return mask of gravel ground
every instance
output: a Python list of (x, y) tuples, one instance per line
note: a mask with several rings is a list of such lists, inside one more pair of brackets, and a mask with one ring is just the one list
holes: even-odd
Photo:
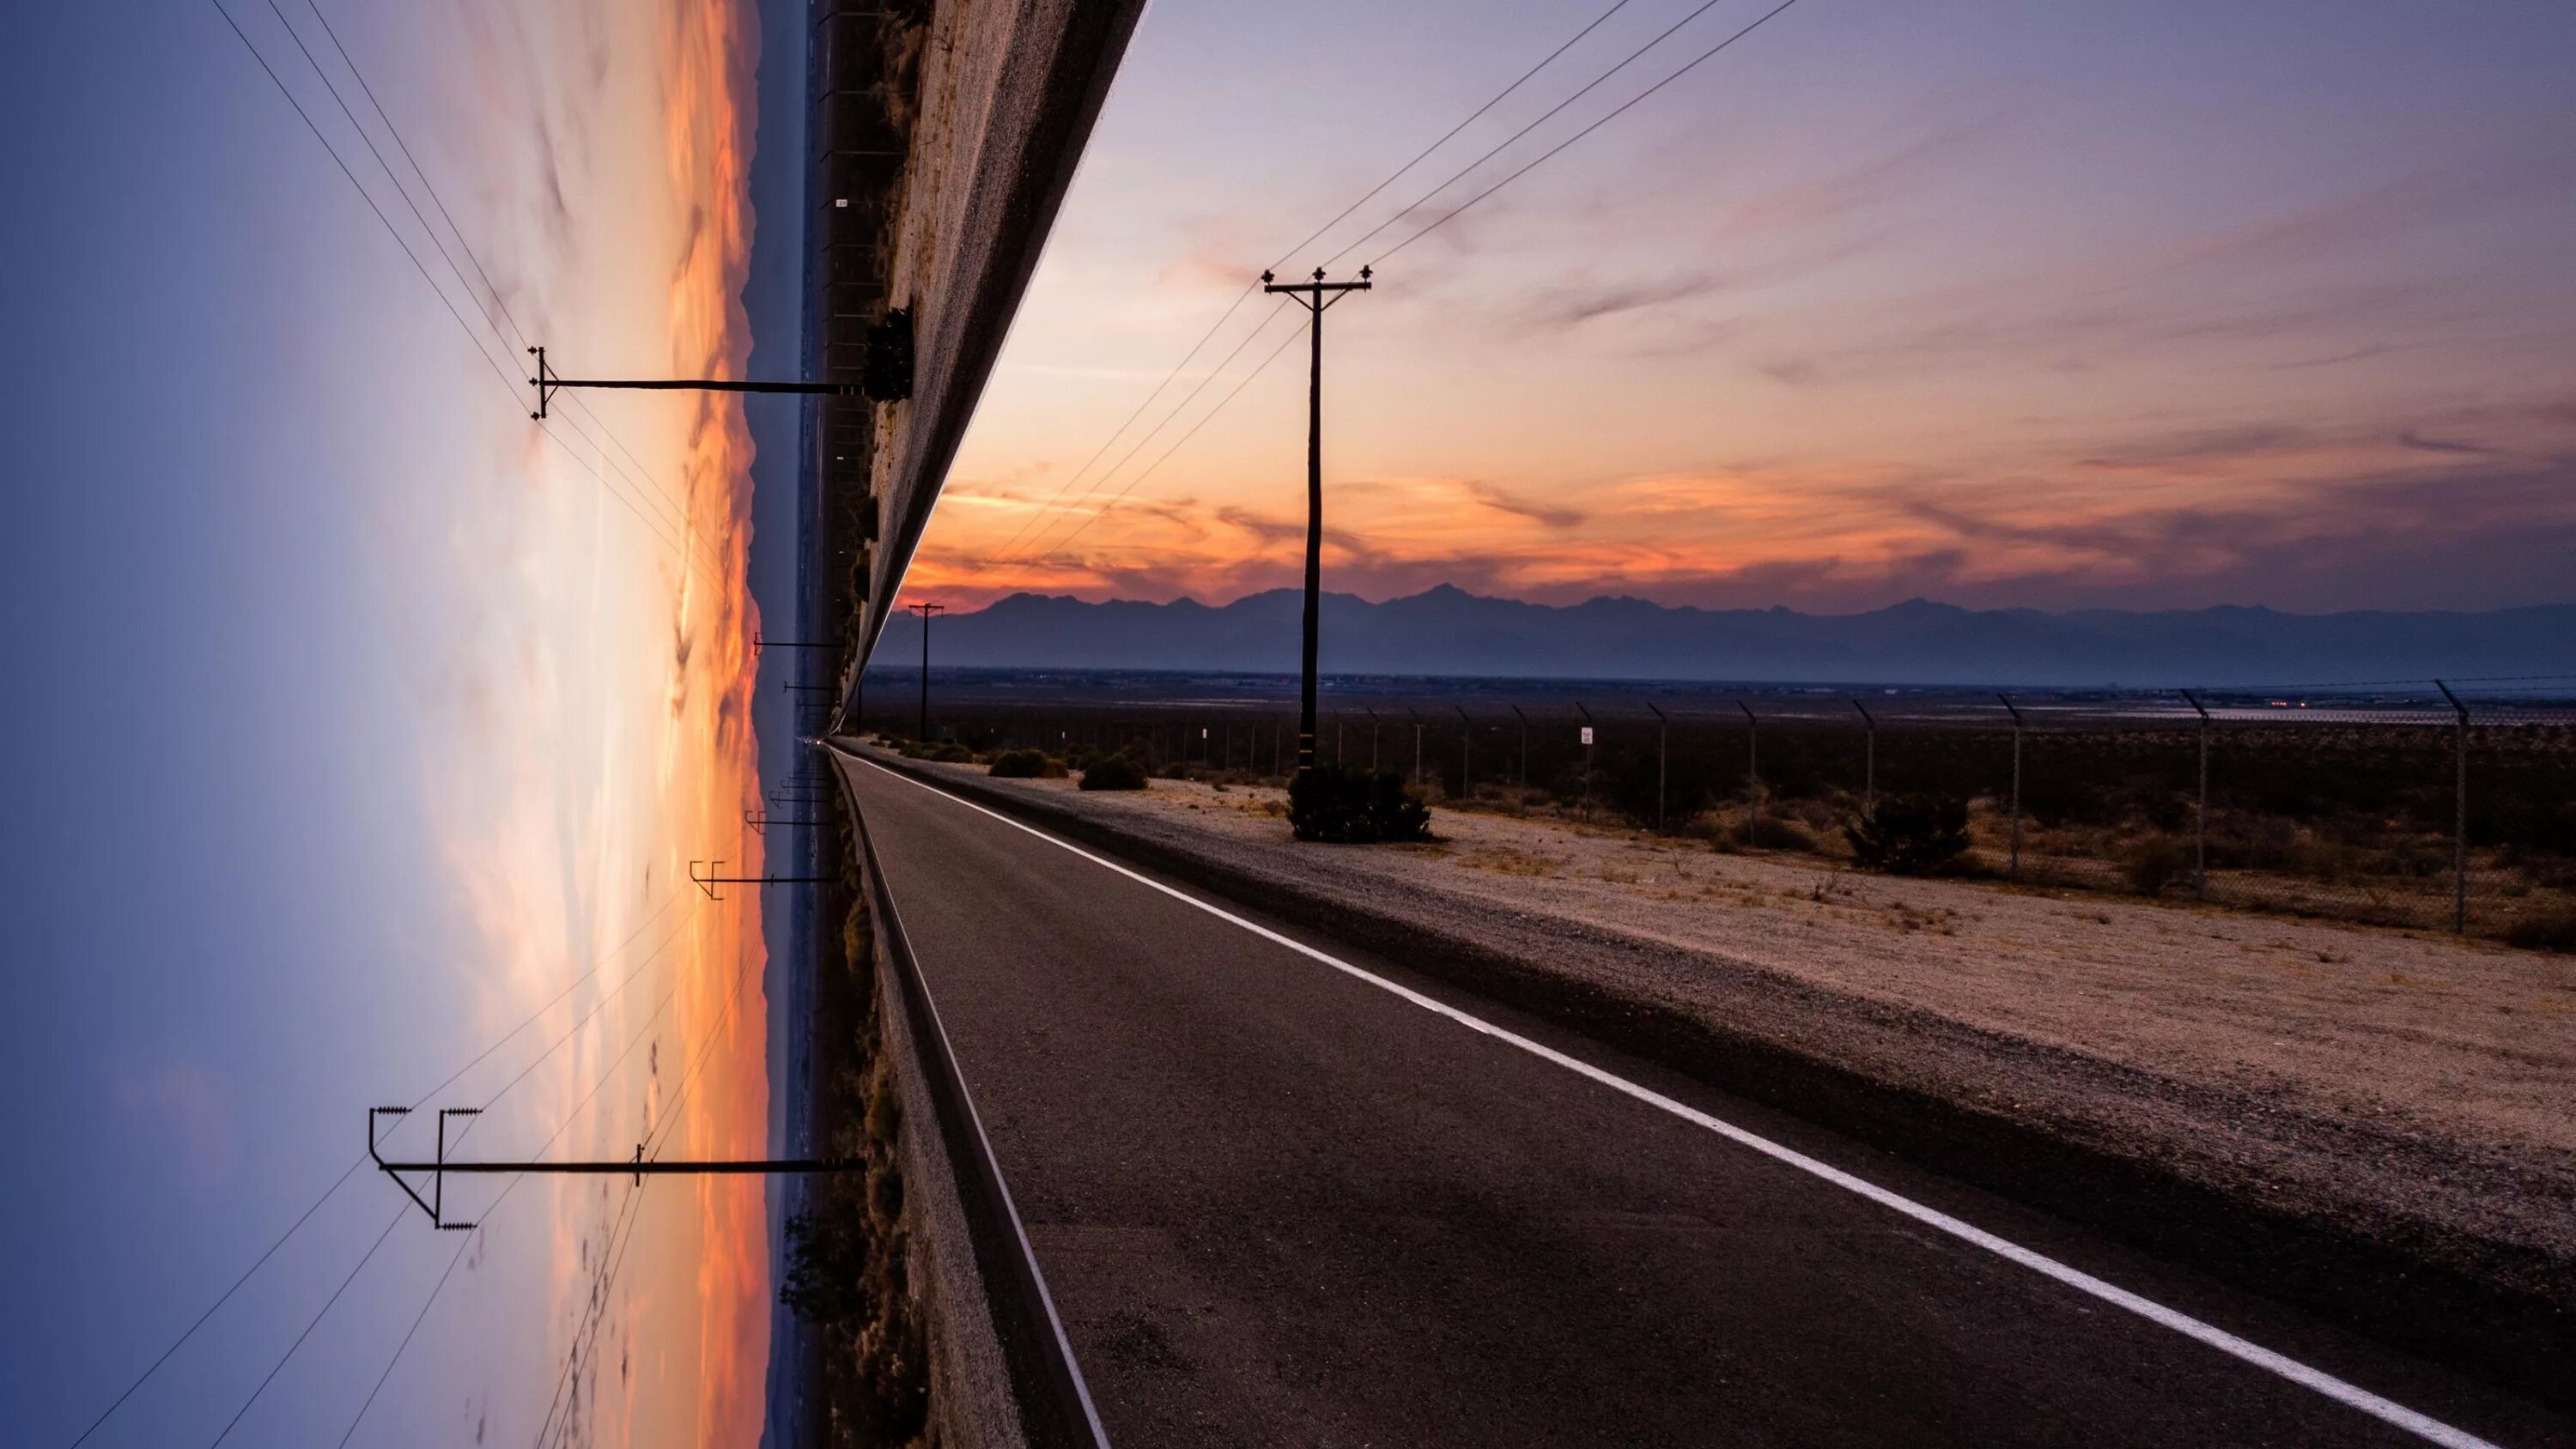
[(2297, 1219), (2320, 1221), (2512, 1291), (2576, 1309), (2576, 996), (2576, 960), (2415, 933), (2291, 920), (2180, 905), (2073, 898), (1970, 881), (1895, 880), (1607, 829), (1441, 810), (1435, 845), (1359, 848), (1292, 843), (1280, 791), (1158, 780), (1143, 794), (1078, 793), (1068, 781), (990, 781), (966, 767), (934, 767), (1147, 842), (1281, 881), (1307, 894), (1400, 912), (1447, 936), (1625, 1000), (1658, 1006), (1877, 1082), (1987, 1112)]

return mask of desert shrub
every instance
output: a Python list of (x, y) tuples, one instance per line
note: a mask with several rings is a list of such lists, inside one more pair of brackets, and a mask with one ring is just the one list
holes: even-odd
[[(1664, 770), (1662, 819), (1669, 827), (1678, 828), (1708, 807), (1716, 793), (1715, 775), (1706, 761), (1693, 755), (1673, 755)], [(1640, 827), (1653, 828), (1657, 822), (1658, 762), (1652, 749), (1630, 755), (1610, 780), (1610, 801)]]
[(1301, 840), (1344, 843), (1417, 840), (1428, 837), (1429, 811), (1416, 792), (1407, 788), (1399, 772), (1378, 773), (1331, 764), (1294, 776), (1290, 786), (1290, 818), (1295, 836)]
[(1816, 849), (1817, 839), (1797, 821), (1766, 813), (1757, 819), (1750, 816), (1738, 823), (1728, 832), (1735, 844), (1747, 848), (1808, 852)]
[(2561, 909), (2556, 911), (2526, 914), (2515, 921), (2505, 934), (2506, 943), (2518, 948), (2576, 954), (2576, 910)]
[(989, 772), (992, 777), (1022, 779), (1063, 777), (1065, 766), (1038, 749), (1011, 749), (994, 755)]
[(1967, 802), (1955, 796), (1937, 794), (1900, 794), (1881, 797), (1872, 808), (1848, 820), (1842, 828), (1859, 866), (1899, 874), (1931, 874), (1954, 862), (1970, 845)]
[(1143, 765), (1131, 756), (1119, 754), (1100, 757), (1090, 762), (1081, 775), (1078, 787), (1084, 791), (1117, 790), (1142, 790), (1148, 788), (1148, 775)]
[(975, 757), (972, 752), (954, 741), (925, 741), (904, 740), (896, 742), (896, 747), (906, 758), (939, 763), (974, 763)]
[(2121, 856), (2122, 870), (2132, 887), (2144, 895), (2159, 896), (2171, 887), (2191, 879), (2194, 873), (2194, 851), (2189, 843), (2170, 835), (2157, 834), (2143, 837), (2131, 843)]
[(786, 1221), (787, 1271), (779, 1294), (781, 1302), (800, 1318), (818, 1325), (835, 1325), (861, 1320), (870, 1308), (863, 1282), (868, 1250), (861, 1236), (865, 1221), (850, 1212), (797, 1213)]

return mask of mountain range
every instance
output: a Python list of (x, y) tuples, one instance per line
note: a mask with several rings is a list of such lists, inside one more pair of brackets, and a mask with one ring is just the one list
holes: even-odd
[[(1561, 606), (1475, 595), (1448, 585), (1380, 603), (1329, 592), (1322, 599), (1320, 658), (1325, 674), (2069, 687), (2194, 685), (2245, 686), (2576, 673), (2576, 605), (2547, 605), (2477, 613), (2360, 611), (2308, 616), (2234, 605), (2181, 611), (1969, 609), (1917, 599), (1857, 615), (1813, 615), (1784, 608), (1712, 610), (1612, 596)], [(932, 638), (934, 667), (1293, 672), (1299, 667), (1300, 593), (1281, 588), (1213, 607), (1186, 599), (1163, 604), (1016, 593), (981, 610), (940, 616)], [(875, 657), (881, 670), (918, 659), (918, 617), (891, 620)]]

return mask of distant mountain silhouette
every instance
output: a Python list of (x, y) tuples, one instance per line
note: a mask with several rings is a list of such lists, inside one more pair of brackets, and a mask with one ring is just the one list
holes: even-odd
[[(1917, 599), (1863, 614), (1815, 616), (1787, 609), (1707, 610), (1611, 596), (1563, 607), (1484, 597), (1448, 585), (1375, 605), (1350, 594), (1323, 597), (1322, 665), (1327, 674), (2074, 686), (2262, 685), (2576, 672), (2576, 604), (2481, 612), (2373, 612), (2297, 615), (2246, 606), (2160, 612), (1972, 610)], [(1213, 608), (1186, 599), (1167, 604), (1016, 594), (977, 612), (940, 616), (932, 643), (935, 666), (1293, 673), (1298, 666), (1300, 594), (1281, 588)], [(917, 658), (919, 622), (909, 615), (891, 620), (876, 660), (885, 669)]]

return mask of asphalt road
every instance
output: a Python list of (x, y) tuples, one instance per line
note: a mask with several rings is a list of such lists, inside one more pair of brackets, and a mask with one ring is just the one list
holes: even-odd
[[(1341, 949), (1315, 923), (1227, 917), (911, 780), (847, 759), (843, 768), (1113, 1445), (1171, 1445), (2385, 1444), (2569, 1442), (2569, 1426), (2537, 1409), (1740, 1101)], [(2091, 1274), (2139, 1297), (2127, 1305), (2069, 1280)], [(2242, 1337), (2236, 1353), (2212, 1344), (2202, 1326)]]

